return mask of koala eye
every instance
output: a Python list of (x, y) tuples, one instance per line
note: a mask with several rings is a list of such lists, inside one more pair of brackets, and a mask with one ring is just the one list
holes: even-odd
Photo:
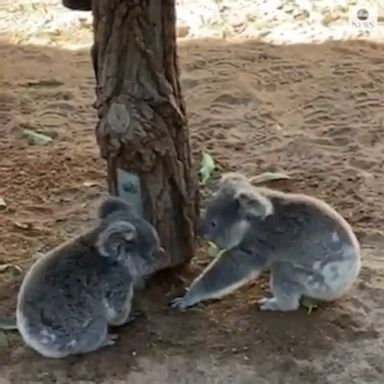
[(217, 224), (216, 221), (212, 220), (214, 221), (211, 221), (211, 227), (214, 228), (215, 228)]

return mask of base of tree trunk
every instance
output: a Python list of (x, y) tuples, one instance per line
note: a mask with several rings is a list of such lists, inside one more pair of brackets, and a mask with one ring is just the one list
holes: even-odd
[(176, 52), (175, 15), (175, 0), (120, 1), (98, 0), (93, 6), (94, 20), (95, 44), (92, 50), (93, 63), (97, 81), (97, 98), (96, 105), (99, 117), (96, 134), (102, 158), (107, 159), (109, 192), (113, 195), (118, 195), (132, 202), (138, 211), (155, 226), (169, 258), (169, 267), (185, 264), (194, 256), (195, 236), (199, 214), (199, 196), (197, 178), (193, 171), (186, 114), (180, 87)]

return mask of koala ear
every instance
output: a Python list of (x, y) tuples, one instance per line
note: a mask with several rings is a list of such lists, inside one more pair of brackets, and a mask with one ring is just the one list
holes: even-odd
[(235, 198), (239, 205), (241, 214), (245, 216), (264, 217), (271, 214), (271, 207), (272, 209), (271, 202), (266, 198), (254, 192), (256, 191), (243, 189), (238, 191), (235, 196)]
[(111, 223), (101, 230), (96, 241), (96, 246), (102, 256), (108, 257), (115, 256), (116, 250), (122, 242), (131, 242), (136, 238), (137, 234), (136, 229), (131, 223), (124, 221), (117, 221)]
[(234, 189), (240, 185), (241, 184), (245, 184), (249, 183), (248, 180), (244, 174), (233, 172), (229, 172), (222, 175), (220, 180), (219, 182), (219, 186), (220, 188), (229, 189)]
[(112, 214), (116, 212), (125, 212), (130, 213), (131, 209), (130, 205), (126, 202), (118, 197), (111, 196), (107, 198), (99, 205), (97, 216), (101, 219), (103, 219)]

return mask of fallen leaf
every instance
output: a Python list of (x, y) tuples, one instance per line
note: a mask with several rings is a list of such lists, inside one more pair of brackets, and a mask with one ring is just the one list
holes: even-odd
[(208, 153), (204, 152), (203, 153), (202, 157), (201, 166), (199, 172), (201, 176), (201, 181), (204, 186), (206, 182), (210, 177), (215, 168), (214, 160), (213, 159)]
[(0, 265), (0, 273), (5, 272), (9, 269), (10, 264), (2, 264), (4, 265)]
[(34, 131), (30, 129), (24, 128), (23, 130), (22, 128), (23, 135), (27, 138), (29, 143), (32, 145), (44, 145), (50, 142), (52, 142), (52, 138), (48, 136)]
[(0, 273), (4, 273), (8, 271), (9, 270), (11, 270), (13, 273), (20, 274), (22, 273), (22, 268), (19, 266), (15, 264), (12, 264), (8, 263), (6, 264), (0, 265)]
[(277, 172), (266, 172), (259, 175), (251, 177), (249, 180), (251, 183), (258, 184), (269, 181), (282, 180), (290, 179), (292, 178), (288, 175), (283, 173)]
[(83, 184), (83, 186), (87, 187), (91, 187), (99, 185), (98, 184), (98, 183), (94, 181), (85, 181)]
[(32, 228), (32, 224), (30, 223), (26, 223), (15, 221), (13, 223), (15, 227), (22, 229), (30, 229)]
[(0, 208), (6, 208), (7, 205), (4, 199), (5, 198), (0, 197)]
[(319, 307), (315, 300), (311, 300), (310, 298), (304, 297), (303, 297), (301, 301), (301, 305), (305, 308), (307, 309), (307, 314), (311, 314), (314, 309), (318, 309)]

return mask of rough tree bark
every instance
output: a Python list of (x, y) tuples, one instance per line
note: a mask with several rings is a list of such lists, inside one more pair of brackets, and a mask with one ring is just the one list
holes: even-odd
[(159, 233), (162, 245), (167, 251), (171, 266), (182, 265), (193, 257), (199, 209), (199, 196), (197, 179), (192, 169), (191, 155), (186, 115), (179, 79), (176, 46), (176, 27), (175, 0), (93, 0), (94, 30), (94, 44), (92, 54), (97, 84), (95, 105), (98, 111), (99, 120), (96, 129), (96, 135), (102, 158), (107, 159), (109, 192), (113, 195), (120, 195), (126, 187), (120, 170), (126, 171), (138, 177), (144, 218), (154, 224)]

